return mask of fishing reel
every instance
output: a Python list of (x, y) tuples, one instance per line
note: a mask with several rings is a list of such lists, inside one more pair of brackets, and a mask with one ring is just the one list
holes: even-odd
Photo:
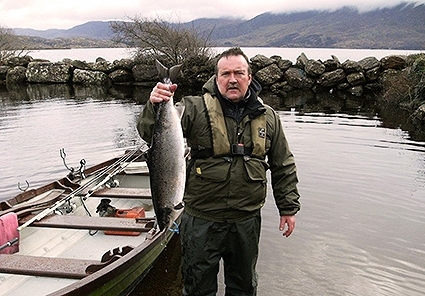
[(64, 215), (72, 213), (77, 207), (77, 206), (74, 202), (68, 201), (65, 204), (57, 208), (54, 212), (54, 214), (59, 215)]
[(97, 207), (96, 209), (96, 213), (98, 213), (100, 217), (110, 216), (114, 216), (117, 210), (114, 206), (110, 205), (111, 201), (110, 199), (101, 199), (101, 201)]

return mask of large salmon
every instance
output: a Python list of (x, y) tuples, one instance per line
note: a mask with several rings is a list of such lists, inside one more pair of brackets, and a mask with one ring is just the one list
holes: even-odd
[[(178, 213), (183, 207), (183, 197), (185, 185), (186, 172), (185, 157), (185, 147), (181, 123), (181, 118), (184, 108), (179, 108), (174, 105), (173, 97), (169, 101), (158, 103), (152, 139), (151, 147), (148, 158), (148, 162), (150, 173), (150, 181), (153, 204), (157, 222), (161, 231), (165, 228), (171, 227)], [(158, 61), (156, 61), (160, 79), (165, 83), (171, 84), (180, 72), (181, 65), (175, 66), (169, 69), (165, 67)]]

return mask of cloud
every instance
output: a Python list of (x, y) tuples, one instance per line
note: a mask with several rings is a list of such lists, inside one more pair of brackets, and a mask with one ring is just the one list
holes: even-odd
[[(160, 1), (144, 0), (75, 0), (71, 1), (65, 0), (1, 0), (0, 5), (0, 25), (12, 28), (22, 28), (45, 29), (53, 28), (66, 29), (93, 20), (114, 20), (125, 19), (137, 15), (150, 18), (161, 16), (168, 16), (177, 21), (190, 21), (198, 18), (211, 17), (227, 17), (248, 19), (265, 12), (287, 13), (311, 10), (335, 10), (344, 6), (351, 6), (356, 8), (361, 12), (384, 7), (391, 7), (404, 2), (400, 0), (331, 0), (311, 1), (287, 0), (236, 0), (232, 1), (224, 0), (205, 1), (191, 0), (164, 0)], [(424, 4), (425, 0), (409, 1)]]

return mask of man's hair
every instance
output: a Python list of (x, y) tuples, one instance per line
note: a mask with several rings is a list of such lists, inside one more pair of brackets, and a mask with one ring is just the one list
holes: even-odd
[(252, 72), (249, 59), (248, 58), (244, 52), (242, 51), (240, 47), (233, 47), (221, 53), (218, 57), (215, 67), (215, 73), (218, 74), (218, 69), (217, 64), (218, 66), (218, 61), (222, 59), (222, 58), (226, 58), (230, 56), (239, 56), (239, 55), (243, 56), (246, 61), (247, 61), (248, 67), (248, 74), (251, 74)]

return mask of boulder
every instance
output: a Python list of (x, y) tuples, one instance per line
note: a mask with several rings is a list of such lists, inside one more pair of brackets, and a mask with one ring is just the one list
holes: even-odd
[(75, 69), (74, 72), (73, 79), (73, 83), (87, 85), (99, 85), (106, 86), (110, 84), (109, 78), (107, 74), (103, 72), (99, 71), (93, 71), (87, 70)]
[(116, 69), (114, 64), (109, 62), (102, 58), (97, 58), (95, 63), (91, 63), (91, 70), (95, 71), (99, 71), (104, 72), (107, 74), (111, 73), (112, 72)]
[(119, 69), (114, 71), (108, 75), (112, 82), (115, 83), (131, 82), (134, 81), (132, 73), (130, 71), (122, 69)]
[(382, 58), (380, 61), (381, 65), (384, 70), (391, 69), (400, 70), (406, 67), (406, 57), (404, 56), (392, 55)]
[(138, 82), (147, 82), (158, 81), (158, 77), (157, 70), (151, 65), (140, 64), (136, 64), (132, 69), (132, 73), (135, 81)]
[(299, 57), (297, 58), (296, 62), (296, 66), (302, 69), (305, 69), (306, 64), (308, 60), (307, 55), (306, 57), (305, 53), (301, 53)]
[(356, 72), (354, 73), (348, 74), (346, 78), (347, 78), (348, 83), (353, 86), (364, 84), (366, 81), (366, 79), (363, 73), (364, 72)]
[(11, 67), (20, 66), (27, 67), (28, 65), (33, 59), (32, 57), (26, 55), (24, 56), (14, 56), (7, 58), (4, 62), (4, 64)]
[(354, 86), (348, 89), (348, 90), (352, 95), (360, 97), (363, 93), (363, 86), (359, 85), (358, 86)]
[(330, 72), (335, 70), (341, 67), (341, 63), (339, 61), (337, 57), (333, 56), (332, 55), (332, 59), (329, 59), (323, 62), (324, 67), (325, 65), (325, 70), (326, 72)]
[(43, 83), (66, 83), (71, 79), (72, 65), (60, 62), (56, 63), (46, 62), (30, 62), (26, 70), (26, 75), (28, 82)]
[(114, 60), (113, 63), (112, 62), (114, 68), (119, 69), (130, 70), (134, 67), (135, 63), (136, 62), (132, 59), (121, 59), (119, 60)]
[(358, 63), (364, 71), (366, 71), (370, 70), (374, 68), (379, 68), (380, 64), (379, 60), (375, 57), (367, 57), (359, 61), (358, 62)]
[(290, 67), (284, 74), (284, 76), (289, 85), (294, 87), (297, 88), (302, 89), (311, 88), (314, 84), (314, 80), (311, 78), (307, 76), (306, 72), (301, 69), (293, 67)]
[(86, 70), (90, 70), (91, 68), (91, 66), (86, 61), (76, 60), (72, 60), (70, 64), (75, 68), (78, 69)]
[(343, 63), (342, 64), (341, 66), (347, 74), (354, 73), (354, 72), (358, 72), (362, 71), (362, 68), (358, 62), (350, 60), (348, 60)]
[(26, 68), (23, 66), (15, 66), (7, 71), (6, 79), (6, 83), (9, 84), (17, 84), (26, 82), (27, 78), (26, 77)]
[(273, 56), (270, 58), (274, 60), (274, 61), (280, 69), (284, 72), (288, 69), (293, 65), (292, 61), (286, 59), (282, 59), (282, 57), (278, 56)]
[(283, 73), (281, 69), (275, 64), (273, 63), (263, 68), (257, 72), (256, 71), (255, 78), (264, 86), (268, 86), (276, 82), (281, 78)]
[(380, 68), (378, 65), (378, 67), (370, 69), (371, 70), (366, 71), (365, 76), (367, 82), (372, 82), (377, 80), (381, 72), (380, 73)]
[(336, 86), (344, 81), (346, 78), (344, 70), (340, 69), (338, 69), (330, 72), (326, 72), (320, 76), (320, 77), (317, 81), (318, 84), (325, 87), (331, 87)]
[(305, 66), (305, 70), (308, 75), (315, 77), (315, 76), (319, 76), (324, 73), (326, 68), (325, 67), (320, 61), (318, 61), (310, 59), (311, 60), (306, 61)]
[(258, 54), (256, 55), (250, 59), (250, 61), (252, 65), (253, 68), (260, 69), (265, 67), (273, 63), (275, 61), (271, 58), (269, 58), (264, 55), (260, 54)]
[(0, 66), (0, 81), (4, 81), (6, 80), (6, 76), (9, 69), (9, 67), (7, 66)]

